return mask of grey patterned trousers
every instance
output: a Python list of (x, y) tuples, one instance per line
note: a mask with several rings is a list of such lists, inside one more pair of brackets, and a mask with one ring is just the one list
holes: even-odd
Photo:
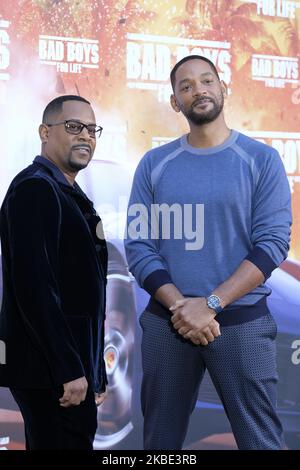
[(282, 427), (276, 412), (276, 388), (277, 380), (275, 338), (277, 331), (276, 324), (272, 316), (268, 314), (252, 321), (232, 326), (222, 326), (220, 336), (207, 346), (196, 346), (181, 337), (173, 327), (171, 321), (144, 310), (140, 318), (140, 323), (143, 330), (142, 351), (143, 377), (141, 395), (141, 400), (144, 419), (144, 449), (181, 449), (187, 431), (190, 415), (195, 406), (199, 389), (204, 373), (207, 368), (224, 407), (239, 449), (248, 450), (271, 449), (276, 450), (283, 449)]

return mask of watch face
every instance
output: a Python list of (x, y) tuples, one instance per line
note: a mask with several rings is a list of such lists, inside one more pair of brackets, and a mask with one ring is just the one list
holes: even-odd
[(215, 295), (211, 295), (208, 299), (207, 303), (209, 307), (214, 309), (220, 306), (220, 301), (219, 297)]

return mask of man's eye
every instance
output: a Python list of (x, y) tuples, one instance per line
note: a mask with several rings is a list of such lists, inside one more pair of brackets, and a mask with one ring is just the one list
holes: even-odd
[(96, 132), (96, 128), (93, 126), (88, 126), (87, 128), (89, 133), (91, 134), (95, 134)]
[(69, 122), (68, 125), (69, 129), (73, 130), (71, 131), (75, 131), (79, 129), (80, 129), (81, 126), (75, 122)]

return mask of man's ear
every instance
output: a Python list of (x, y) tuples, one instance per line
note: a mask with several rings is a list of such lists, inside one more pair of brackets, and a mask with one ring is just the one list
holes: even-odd
[(222, 93), (225, 99), (228, 95), (228, 88), (225, 82), (222, 79), (221, 83), (221, 87)]
[(40, 138), (42, 143), (46, 143), (48, 140), (48, 135), (49, 131), (48, 126), (42, 123), (39, 127), (39, 132)]
[(174, 94), (173, 93), (170, 97), (170, 101), (171, 105), (175, 112), (180, 112), (180, 109), (177, 103), (176, 98)]

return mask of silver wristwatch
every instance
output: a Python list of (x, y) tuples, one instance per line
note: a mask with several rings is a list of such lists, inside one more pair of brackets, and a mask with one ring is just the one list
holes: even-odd
[(221, 305), (221, 301), (219, 297), (217, 295), (213, 294), (212, 294), (206, 298), (206, 302), (208, 307), (212, 309), (216, 312), (216, 314), (220, 313), (223, 309)]

